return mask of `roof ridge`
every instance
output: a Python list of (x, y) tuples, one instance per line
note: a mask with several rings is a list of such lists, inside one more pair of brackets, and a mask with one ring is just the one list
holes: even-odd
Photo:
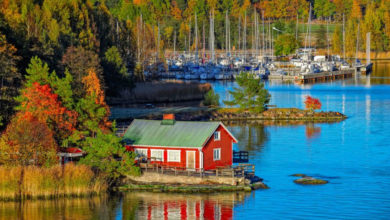
[[(176, 120), (176, 124), (178, 122), (184, 122), (199, 123), (223, 123), (220, 121), (182, 121)], [(135, 122), (135, 120), (142, 121), (162, 121), (164, 120), (149, 119), (134, 119)]]

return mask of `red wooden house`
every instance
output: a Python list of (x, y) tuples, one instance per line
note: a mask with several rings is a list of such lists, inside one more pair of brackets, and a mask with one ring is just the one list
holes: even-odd
[(230, 167), (233, 163), (232, 159), (233, 155), (233, 143), (237, 143), (236, 139), (221, 122), (204, 122), (182, 121), (175, 121), (174, 115), (164, 115), (164, 120), (141, 120), (137, 119), (132, 122), (124, 134), (124, 140), (127, 144), (128, 149), (135, 152), (139, 155), (151, 159), (153, 163), (158, 163), (167, 166), (193, 170), (198, 169), (210, 170), (219, 167)]

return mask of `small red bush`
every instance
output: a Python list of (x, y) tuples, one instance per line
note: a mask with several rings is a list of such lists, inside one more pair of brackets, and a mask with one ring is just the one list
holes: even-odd
[(313, 111), (316, 110), (321, 109), (322, 104), (321, 103), (318, 98), (312, 98), (311, 96), (307, 96), (305, 102), (304, 101), (306, 109)]

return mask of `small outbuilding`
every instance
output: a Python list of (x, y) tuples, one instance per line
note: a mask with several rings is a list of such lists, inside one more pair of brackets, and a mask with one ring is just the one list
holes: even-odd
[(213, 169), (232, 166), (233, 160), (233, 143), (237, 143), (237, 140), (221, 122), (176, 121), (173, 114), (164, 115), (163, 120), (144, 120), (136, 119), (130, 124), (123, 137), (128, 150), (136, 152), (139, 158), (142, 157), (146, 158), (153, 163), (161, 164), (162, 166), (175, 167), (190, 170), (211, 170)]

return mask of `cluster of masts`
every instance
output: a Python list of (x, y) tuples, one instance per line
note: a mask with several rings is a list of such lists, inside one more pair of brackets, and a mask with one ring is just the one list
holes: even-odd
[[(252, 34), (251, 51), (248, 52), (247, 43), (247, 16), (245, 11), (243, 22), (239, 16), (238, 29), (238, 36), (237, 49), (235, 46), (232, 52), (231, 34), (229, 12), (226, 10), (225, 19), (225, 43), (222, 50), (217, 55), (215, 45), (215, 14), (213, 10), (209, 14), (209, 24), (208, 53), (206, 50), (205, 23), (203, 22), (202, 44), (203, 48), (201, 55), (199, 55), (199, 43), (198, 20), (196, 12), (194, 18), (194, 33), (195, 37), (193, 45), (191, 45), (191, 39), (192, 35), (191, 26), (191, 20), (189, 24), (188, 39), (185, 35), (185, 46), (186, 50), (182, 52), (177, 52), (177, 34), (175, 29), (173, 36), (173, 54), (164, 54), (164, 58), (167, 62), (168, 66), (168, 70), (182, 70), (187, 68), (199, 70), (199, 66), (203, 66), (200, 71), (218, 68), (226, 72), (233, 72), (231, 77), (222, 77), (225, 78), (233, 78), (234, 73), (244, 70), (261, 70), (262, 74), (269, 74), (275, 71), (274, 58), (274, 31), (285, 33), (283, 31), (271, 26), (271, 20), (264, 20), (264, 12), (261, 13), (261, 18), (254, 8), (252, 27)], [(311, 19), (312, 9), (310, 5), (307, 29), (305, 34), (304, 45), (296, 55), (299, 59), (295, 59), (289, 64), (303, 68), (300, 72), (309, 73), (320, 72), (321, 66), (314, 67), (314, 58), (313, 53), (315, 50), (312, 46), (311, 26), (312, 18)], [(145, 25), (142, 21), (142, 14), (138, 23), (137, 49), (137, 57), (138, 61), (142, 60), (142, 55), (145, 51), (144, 43), (140, 43), (140, 34), (143, 34), (142, 40), (145, 38)], [(324, 69), (336, 69), (335, 60), (340, 61), (340, 58), (332, 59), (330, 53), (329, 28), (330, 18), (327, 21), (327, 55), (324, 61), (329, 62)], [(156, 54), (153, 65), (159, 65), (160, 39), (160, 25), (157, 25), (157, 33)], [(343, 42), (345, 42), (345, 19), (343, 15)], [(298, 38), (299, 17), (297, 16), (296, 38)], [(343, 43), (343, 57), (345, 60), (345, 43)], [(343, 59), (342, 68), (347, 68), (346, 62)], [(357, 38), (356, 55), (358, 51), (358, 44), (359, 40)], [(210, 70), (209, 72), (222, 72), (220, 71)], [(200, 76), (199, 71), (195, 71)], [(195, 47), (193, 51), (191, 46)], [(283, 71), (276, 70), (279, 73)], [(368, 40), (367, 45), (370, 45)]]

